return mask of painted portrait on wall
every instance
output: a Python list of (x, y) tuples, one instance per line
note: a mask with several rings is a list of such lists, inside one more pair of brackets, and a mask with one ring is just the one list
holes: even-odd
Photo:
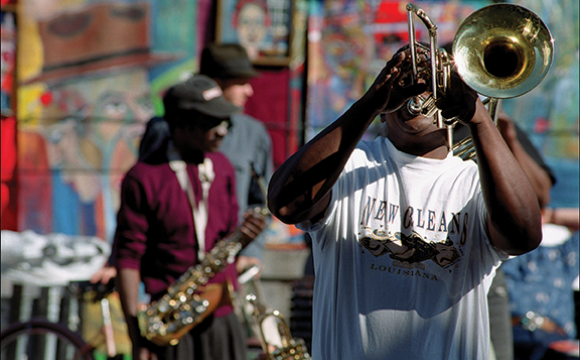
[[(43, 233), (54, 232), (75, 235), (97, 236), (107, 240), (112, 239), (116, 223), (115, 219), (120, 199), (120, 184), (125, 173), (136, 162), (139, 143), (147, 121), (156, 115), (155, 102), (162, 94), (155, 91), (153, 69), (157, 70), (157, 77), (163, 78), (167, 86), (179, 80), (177, 75), (168, 80), (168, 74), (177, 73), (171, 66), (179, 67), (188, 51), (178, 48), (172, 52), (154, 50), (152, 2), (140, 1), (136, 2), (92, 2), (86, 5), (60, 8), (50, 15), (37, 17), (38, 38), (42, 54), (37, 71), (21, 80), (20, 91), (24, 100), (19, 118), (19, 181), (22, 188), (19, 197), (19, 227)], [(164, 67), (169, 70), (158, 71)]]
[(291, 26), (293, 5), (293, 0), (218, 0), (218, 15), (216, 33), (216, 41), (226, 43), (238, 43), (245, 47), (251, 60), (256, 64), (267, 65), (287, 65), (289, 61), (292, 30)]

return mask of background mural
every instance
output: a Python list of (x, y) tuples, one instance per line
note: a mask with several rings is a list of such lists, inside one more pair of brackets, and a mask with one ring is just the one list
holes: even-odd
[(0, 212), (1, 224), (2, 229), (16, 230), (16, 181), (15, 177), (16, 157), (16, 121), (14, 117), (14, 76), (16, 57), (16, 21), (14, 12), (4, 11), (4, 7), (1, 13), (1, 80), (0, 84), (1, 96), (1, 190), (0, 198), (1, 202)]
[(0, 87), (2, 115), (8, 116), (12, 115), (13, 101), (13, 84), (16, 54), (16, 29), (15, 14), (12, 12), (8, 12), (2, 11), (0, 20), (1, 22), (1, 54), (2, 58), (1, 65), (1, 76)]
[[(336, 1), (310, 1), (309, 34), (309, 59), (307, 121), (310, 136), (338, 117), (363, 94), (387, 61), (397, 49), (408, 41), (406, 1), (358, 1), (354, 0)], [(456, 2), (430, 1), (431, 2), (414, 2), (424, 10), (438, 27), (438, 42), (439, 46), (452, 41), (455, 31), (461, 20), (476, 9), (489, 3), (485, 1)], [(429, 42), (425, 27), (417, 20), (416, 28), (418, 40)]]
[(291, 32), (293, 12), (293, 0), (218, 0), (217, 42), (230, 42), (239, 43), (247, 49), (250, 59), (257, 63), (266, 65), (279, 64), (288, 64), (290, 55), (291, 43)]
[(31, 44), (19, 50), (18, 131), (19, 220), (18, 228), (44, 233), (55, 232), (74, 235), (89, 235), (111, 240), (115, 226), (115, 215), (119, 205), (119, 190), (123, 174), (136, 162), (138, 143), (146, 122), (153, 116), (161, 113), (161, 96), (166, 88), (192, 72), (195, 67), (196, 31), (195, 26), (196, 2), (185, 0), (172, 2), (140, 1), (76, 1), (72, 6), (70, 1), (21, 1), (21, 26), (19, 36)]
[[(147, 0), (20, 0), (18, 17), (2, 15), (2, 228), (96, 236), (110, 240), (114, 230), (119, 187), (123, 175), (136, 159), (136, 148), (145, 123), (150, 117), (162, 114), (161, 97), (165, 89), (197, 69), (197, 55), (208, 37), (204, 32), (214, 20), (209, 10), (218, 3), (223, 5), (221, 16), (233, 16), (237, 5), (253, 1), (223, 0), (177, 0), (171, 2)], [(360, 97), (395, 50), (407, 40), (406, 1), (368, 0), (295, 0), (291, 27), (295, 33), (290, 45), (292, 49), (288, 67), (261, 69), (263, 76), (255, 80), (256, 96), (249, 102), (247, 111), (267, 124), (275, 145), (275, 161), (278, 166), (299, 146), (304, 111), (307, 140), (336, 118)], [(552, 69), (540, 86), (524, 96), (502, 102), (504, 108), (528, 133), (557, 174), (558, 182), (554, 188), (552, 206), (578, 206), (578, 139), (579, 55), (578, 2), (574, 0), (519, 0), (515, 2), (537, 13), (548, 25), (554, 38), (555, 51)], [(416, 1), (437, 24), (439, 45), (451, 41), (460, 22), (473, 11), (492, 2), (478, 1)], [(19, 48), (16, 64), (18, 91), (14, 94), (10, 84), (14, 63), (13, 45), (26, 40), (26, 45)], [(263, 0), (270, 8), (288, 9), (288, 1)], [(269, 19), (269, 25), (282, 21), (287, 24), (286, 10), (279, 10), (276, 21)], [(238, 33), (229, 27), (222, 35), (224, 40), (241, 41), (230, 37)], [(419, 39), (426, 40), (423, 25), (417, 25)], [(6, 110), (13, 110), (9, 99), (18, 99), (13, 117)], [(366, 137), (375, 137), (378, 130), (373, 126)], [(308, 59), (298, 56), (307, 45)], [(303, 22), (308, 20), (308, 35), (300, 37), (306, 31)], [(276, 93), (276, 101), (262, 101)], [(279, 87), (280, 82), (289, 84), (289, 88)]]
[(557, 182), (552, 191), (552, 206), (579, 207), (579, 105), (578, 101), (580, 97), (579, 54), (580, 49), (579, 42), (579, 2), (571, 0), (553, 0), (549, 1), (531, 0), (518, 0), (517, 3), (533, 11), (543, 19), (549, 28), (554, 39), (554, 58), (552, 68), (542, 83), (531, 92), (521, 97), (509, 100), (504, 102), (506, 111), (525, 129), (534, 143), (545, 157), (546, 160), (556, 173)]
[[(395, 50), (408, 41), (406, 1), (370, 0), (366, 1), (348, 0), (319, 0), (310, 2), (308, 57), (308, 92), (306, 122), (306, 139), (310, 139), (323, 128), (338, 117), (363, 94)], [(555, 47), (554, 60), (551, 70), (542, 83), (529, 93), (517, 98), (502, 101), (504, 110), (524, 129), (555, 171), (558, 181), (552, 192), (552, 206), (579, 206), (579, 147), (578, 143), (579, 51), (578, 2), (571, 0), (520, 0), (510, 2), (526, 7), (540, 16), (552, 32)], [(493, 2), (489, 1), (416, 1), (438, 27), (437, 33), (439, 46), (452, 41), (458, 26), (464, 18), (474, 11)], [(424, 25), (416, 20), (417, 39), (428, 42)], [(368, 133), (367, 138), (375, 137), (378, 129), (373, 125)]]

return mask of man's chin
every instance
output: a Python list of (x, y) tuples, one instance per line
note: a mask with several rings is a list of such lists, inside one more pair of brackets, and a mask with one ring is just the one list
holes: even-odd
[(205, 150), (208, 152), (218, 152), (222, 143), (220, 140), (219, 142), (215, 142), (209, 145), (207, 149)]
[(434, 119), (430, 117), (425, 117), (421, 115), (420, 116), (405, 120), (402, 120), (403, 128), (405, 128), (407, 132), (412, 133), (421, 133), (427, 131), (436, 130), (438, 126), (434, 125)]
[(247, 99), (245, 99), (243, 100), (233, 101), (232, 103), (241, 109), (244, 109), (247, 102)]

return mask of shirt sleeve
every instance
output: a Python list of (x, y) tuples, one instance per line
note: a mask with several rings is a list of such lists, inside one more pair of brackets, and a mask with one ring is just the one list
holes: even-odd
[(262, 174), (266, 182), (269, 182), (274, 171), (273, 159), (271, 139), (266, 130), (264, 136), (262, 143), (262, 156), (263, 156), (261, 160), (262, 164), (261, 163), (262, 169), (261, 168)]
[(143, 189), (139, 182), (129, 175), (123, 179), (121, 190), (121, 204), (117, 218), (117, 225), (114, 242), (114, 248), (115, 264), (118, 269), (127, 268), (139, 269), (142, 256), (145, 252), (146, 248), (146, 235), (149, 225), (147, 217), (147, 213), (144, 208), (146, 201)]
[[(263, 177), (262, 181), (265, 187), (268, 184), (274, 171), (271, 140), (266, 130), (264, 128), (262, 138), (260, 142), (255, 170), (259, 173), (258, 175)], [(241, 255), (262, 259), (267, 238), (264, 231), (245, 248), (240, 254)], [(269, 227), (270, 222), (269, 220), (268, 225)]]

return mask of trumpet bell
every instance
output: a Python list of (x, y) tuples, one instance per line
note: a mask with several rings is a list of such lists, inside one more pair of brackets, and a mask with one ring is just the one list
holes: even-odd
[(478, 93), (488, 97), (502, 99), (520, 96), (530, 91), (540, 83), (549, 71), (553, 57), (553, 40), (549, 30), (538, 16), (525, 8), (518, 5), (506, 4), (494, 4), (482, 8), (474, 12), (461, 23), (454, 38), (452, 51), (457, 72), (465, 83)]

